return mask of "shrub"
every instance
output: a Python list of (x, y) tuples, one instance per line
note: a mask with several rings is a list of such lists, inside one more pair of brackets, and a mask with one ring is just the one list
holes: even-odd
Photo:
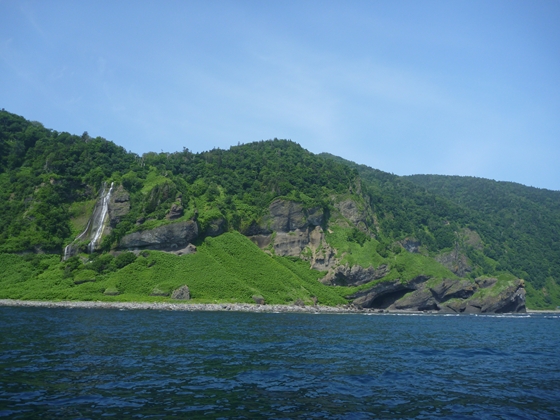
[(119, 255), (118, 255), (114, 261), (114, 264), (117, 269), (120, 269), (134, 262), (137, 258), (135, 254), (131, 252), (125, 252)]

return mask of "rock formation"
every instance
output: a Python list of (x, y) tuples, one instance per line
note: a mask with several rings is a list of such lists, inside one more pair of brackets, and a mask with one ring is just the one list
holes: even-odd
[[(304, 209), (301, 203), (280, 199), (272, 201), (269, 207), (269, 212), (262, 220), (260, 224), (253, 224), (244, 232), (256, 245), (265, 250), (272, 247), (276, 255), (283, 256), (295, 256), (310, 260), (312, 268), (323, 270), (331, 266), (335, 253), (324, 240), (324, 235), (321, 226), (324, 221), (323, 209), (319, 207)], [(311, 250), (311, 255), (304, 255), (307, 249)]]
[(190, 291), (187, 285), (183, 285), (177, 289), (172, 292), (171, 297), (172, 299), (181, 300), (189, 300), (190, 298)]
[(432, 287), (427, 285), (428, 277), (420, 276), (404, 284), (399, 280), (380, 282), (373, 286), (347, 297), (352, 300), (354, 305), (366, 308), (412, 311), (434, 311), (452, 313), (490, 313), (525, 312), (525, 292), (523, 280), (510, 281), (504, 286), (497, 285), (497, 279), (478, 279), (474, 281), (454, 279), (446, 279)]
[(165, 217), (169, 220), (174, 220), (179, 218), (183, 216), (184, 210), (181, 204), (177, 203), (173, 203), (169, 211)]
[(350, 266), (347, 264), (336, 267), (323, 278), (321, 280), (322, 283), (329, 285), (352, 286), (356, 286), (380, 279), (389, 273), (389, 268), (385, 263), (376, 268), (371, 267), (365, 268), (358, 265)]
[(115, 188), (110, 198), (108, 207), (109, 221), (109, 226), (113, 228), (122, 220), (122, 217), (129, 213), (130, 209), (130, 197), (127, 191), (122, 187), (124, 186), (120, 185), (116, 188)]
[(153, 229), (131, 233), (123, 237), (119, 243), (118, 248), (123, 249), (152, 249), (168, 251), (176, 251), (185, 248), (198, 237), (198, 224), (194, 221), (183, 221), (157, 227)]
[(365, 227), (365, 213), (359, 209), (358, 204), (353, 200), (349, 199), (335, 204), (335, 206), (340, 212), (342, 216), (350, 221), (354, 226), (359, 227)]

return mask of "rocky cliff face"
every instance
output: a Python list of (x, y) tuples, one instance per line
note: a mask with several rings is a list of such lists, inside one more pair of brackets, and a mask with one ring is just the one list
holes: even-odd
[(130, 209), (130, 197), (127, 191), (122, 187), (124, 186), (120, 185), (114, 189), (113, 193), (110, 198), (108, 207), (109, 221), (109, 226), (114, 227), (121, 221), (122, 217), (129, 213)]
[(372, 281), (380, 279), (387, 275), (390, 271), (388, 266), (384, 264), (376, 268), (371, 267), (365, 268), (358, 265), (350, 266), (348, 264), (344, 265), (338, 266), (329, 272), (321, 281), (323, 283), (328, 285), (351, 286), (356, 286), (368, 283)]
[(188, 253), (192, 251), (192, 244), (189, 248), (190, 243), (198, 237), (198, 224), (194, 221), (183, 221), (162, 226), (149, 230), (131, 233), (123, 237), (119, 243), (118, 248), (123, 249), (135, 250), (140, 249), (153, 249), (165, 251)]
[(366, 222), (365, 212), (360, 210), (357, 204), (354, 200), (349, 199), (342, 201), (335, 204), (335, 208), (339, 211), (341, 215), (349, 221), (352, 225), (364, 230), (366, 229), (365, 220)]
[[(269, 207), (269, 214), (265, 216), (260, 224), (251, 226), (245, 233), (256, 245), (265, 250), (272, 246), (276, 255), (283, 256), (295, 256), (310, 260), (312, 268), (323, 270), (331, 266), (334, 260), (335, 253), (325, 241), (322, 226), (324, 219), (323, 209), (319, 207), (308, 209), (304, 209), (300, 203), (280, 199), (272, 202)], [(312, 255), (305, 254), (308, 249)]]
[(497, 285), (497, 279), (478, 279), (473, 282), (466, 280), (446, 279), (434, 286), (429, 287), (427, 283), (428, 277), (420, 276), (407, 283), (402, 283), (398, 280), (379, 283), (368, 289), (347, 297), (353, 300), (354, 305), (369, 308), (393, 310), (434, 311), (450, 313), (490, 313), (525, 312), (525, 292), (523, 280), (510, 281), (505, 287)]

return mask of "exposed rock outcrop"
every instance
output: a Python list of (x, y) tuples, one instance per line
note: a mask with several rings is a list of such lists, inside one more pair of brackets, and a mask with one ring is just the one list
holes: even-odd
[(317, 226), (314, 230), (310, 232), (310, 237), (309, 247), (312, 253), (311, 260), (311, 268), (321, 271), (325, 271), (330, 269), (335, 266), (338, 262), (336, 258), (336, 250), (331, 247), (326, 241), (324, 237), (324, 233), (321, 227)]
[(466, 280), (458, 280), (444, 279), (441, 283), (429, 289), (438, 302), (444, 302), (451, 299), (466, 299), (470, 297), (474, 294), (478, 287), (488, 287), (496, 283), (494, 282), (490, 284), (485, 284), (485, 286), (480, 286), (476, 283)]
[(321, 226), (324, 221), (324, 210), (320, 207), (314, 207), (306, 210), (301, 203), (281, 199), (276, 199), (269, 205), (269, 214), (264, 217), (260, 224), (254, 223), (243, 231), (259, 248), (265, 250), (272, 246), (274, 253), (280, 256), (295, 256), (310, 260), (311, 267), (321, 270), (327, 269), (333, 265), (335, 252), (324, 240), (324, 235)]
[(124, 189), (122, 185), (119, 185), (113, 192), (109, 201), (108, 209), (109, 219), (110, 220), (109, 225), (113, 228), (120, 222), (125, 215), (129, 213), (130, 209), (130, 197), (128, 192)]
[(366, 308), (386, 309), (406, 294), (417, 289), (428, 280), (428, 277), (420, 276), (407, 283), (403, 283), (398, 279), (390, 281), (380, 282), (370, 288), (347, 297), (348, 298), (353, 300), (353, 304)]
[(195, 245), (194, 245), (190, 243), (185, 247), (180, 249), (174, 249), (171, 251), (167, 251), (177, 255), (185, 255), (192, 254), (196, 253), (197, 249)]
[(308, 225), (305, 213), (301, 204), (296, 202), (284, 200), (274, 200), (269, 207), (269, 216), (264, 220), (268, 219), (270, 228), (274, 231), (279, 232), (289, 232), (306, 228)]
[(421, 245), (420, 241), (417, 240), (412, 238), (406, 238), (405, 240), (401, 241), (401, 244), (405, 250), (411, 253), (418, 253)]
[(499, 286), (496, 279), (480, 279), (473, 282), (466, 280), (446, 279), (431, 288), (427, 284), (428, 277), (420, 276), (407, 283), (403, 283), (398, 280), (381, 282), (366, 290), (347, 297), (353, 300), (354, 305), (366, 308), (385, 309), (392, 310), (437, 311), (455, 313), (488, 313), (525, 312), (525, 292), (523, 280), (510, 281), (506, 286)]
[(178, 203), (173, 203), (169, 211), (165, 217), (169, 220), (174, 220), (179, 218), (183, 216), (184, 212), (184, 209), (182, 205)]
[(152, 249), (172, 251), (187, 247), (189, 243), (195, 240), (198, 236), (198, 226), (196, 221), (183, 221), (157, 227), (153, 229), (131, 233), (123, 237), (117, 246), (121, 249)]
[(300, 256), (301, 252), (310, 244), (310, 233), (308, 229), (300, 230), (299, 229), (289, 232), (277, 232), (274, 238), (274, 243), (273, 245), (275, 254), (281, 256)]
[(491, 289), (486, 293), (479, 297), (474, 296), (473, 298), (465, 302), (466, 305), (460, 305), (457, 310), (451, 307), (455, 312), (474, 313), (499, 313), (522, 312), (526, 312), (525, 303), (525, 296), (526, 294), (523, 281), (517, 280), (498, 293), (492, 293)]
[(365, 223), (365, 213), (359, 209), (357, 203), (353, 200), (349, 199), (335, 204), (335, 207), (339, 210), (343, 217), (349, 220), (353, 225), (358, 226)]
[(469, 265), (467, 256), (456, 246), (455, 249), (449, 252), (440, 254), (435, 257), (435, 260), (440, 263), (451, 271), (455, 274), (461, 277), (465, 276), (468, 272), (472, 271), (472, 267)]
[(187, 285), (183, 285), (177, 289), (172, 292), (171, 297), (172, 299), (181, 300), (189, 300), (190, 298), (190, 291)]
[(305, 209), (301, 203), (282, 199), (275, 199), (269, 206), (269, 211), (267, 215), (263, 217), (260, 223), (254, 222), (244, 229), (243, 232), (246, 236), (267, 235), (276, 232), (292, 232), (298, 230), (302, 231), (315, 226), (321, 226), (324, 221), (324, 213), (322, 207), (314, 207), (310, 209)]
[(321, 226), (324, 222), (324, 212), (323, 208), (319, 207), (315, 207), (310, 209), (307, 211), (307, 221), (309, 225), (314, 226)]
[(358, 265), (350, 266), (347, 264), (337, 267), (331, 271), (323, 278), (320, 281), (325, 284), (329, 285), (352, 286), (356, 286), (380, 279), (389, 273), (389, 268), (385, 263), (376, 268), (371, 267), (365, 268)]
[(215, 237), (220, 235), (226, 231), (226, 227), (227, 225), (225, 219), (221, 218), (213, 220), (212, 220), (207, 227), (204, 233), (207, 236)]

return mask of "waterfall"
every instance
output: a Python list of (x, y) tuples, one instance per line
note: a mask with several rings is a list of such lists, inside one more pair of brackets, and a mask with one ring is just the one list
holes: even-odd
[(104, 196), (101, 201), (102, 208), (100, 213), (100, 217), (93, 222), (94, 227), (97, 221), (97, 228), (92, 240), (88, 246), (89, 253), (92, 253), (95, 249), (96, 245), (102, 234), (104, 227), (104, 221), (108, 211), (109, 202), (113, 187), (113, 182), (112, 182), (108, 192)]
[(83, 232), (79, 235), (68, 245), (64, 249), (63, 261), (71, 257), (74, 251), (76, 241), (77, 242), (86, 239), (93, 229), (95, 232), (93, 238), (87, 248), (89, 253), (93, 252), (103, 232), (105, 219), (108, 212), (108, 207), (110, 198), (113, 188), (113, 182), (108, 191), (106, 191), (106, 185), (105, 185), (98, 201), (96, 204), (92, 214)]

